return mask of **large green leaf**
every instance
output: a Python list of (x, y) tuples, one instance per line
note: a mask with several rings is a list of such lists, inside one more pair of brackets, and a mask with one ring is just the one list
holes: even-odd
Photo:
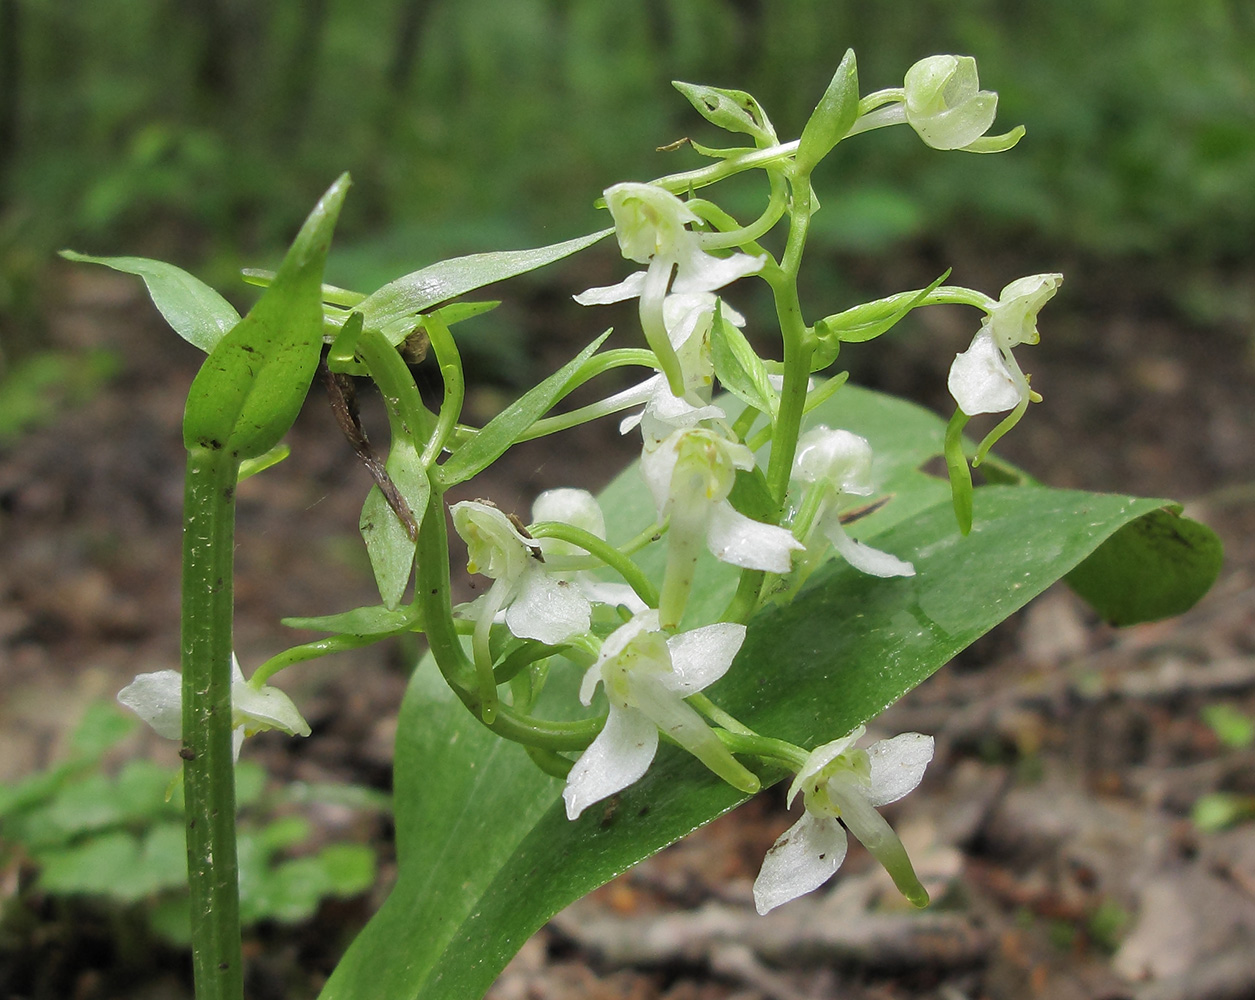
[(526, 273), (569, 256), (596, 243), (614, 230), (608, 229), (542, 248), (475, 254), (441, 261), (390, 282), (369, 296), (356, 306), (368, 327), (388, 332), (393, 343), (398, 343), (410, 330), (401, 322), (432, 306), (487, 285)]
[[(764, 609), (751, 621), (744, 647), (728, 675), (708, 692), (716, 702), (756, 729), (808, 747), (832, 739), (871, 718), (985, 632), (1086, 559), (1123, 526), (1164, 509), (1163, 501), (1050, 489), (1036, 485), (983, 487), (976, 491), (974, 531), (964, 538), (955, 527), (946, 485), (919, 468), (939, 451), (944, 427), (939, 419), (909, 404), (847, 387), (815, 419), (869, 436), (876, 450), (875, 481), (893, 497), (883, 508), (853, 525), (882, 548), (915, 561), (916, 577), (872, 579), (835, 560), (822, 568), (792, 604)], [(430, 661), (423, 663), (412, 680), (398, 727), (395, 790), (400, 878), (390, 897), (347, 954), (323, 993), (326, 998), (465, 998), (480, 996), (528, 935), (569, 902), (736, 805), (743, 797), (675, 748), (664, 748), (646, 777), (601, 808), (591, 808), (574, 824), (566, 820), (560, 799), (561, 782), (541, 775), (520, 748), (499, 741), (475, 723), (444, 686)], [(607, 489), (603, 502), (627, 534), (650, 522), (654, 510), (632, 469)], [(734, 580), (727, 576), (697, 598), (708, 611), (724, 603)], [(571, 685), (578, 679), (572, 668), (553, 680)]]
[(70, 261), (100, 264), (121, 272), (135, 275), (143, 278), (154, 304), (177, 334), (207, 353), (241, 320), (238, 312), (217, 291), (176, 266), (162, 261), (136, 257), (97, 257), (62, 249), (59, 255)]

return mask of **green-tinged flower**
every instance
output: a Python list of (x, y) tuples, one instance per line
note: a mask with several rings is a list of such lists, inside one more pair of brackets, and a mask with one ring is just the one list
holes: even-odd
[[(572, 585), (590, 602), (626, 607), (633, 613), (644, 611), (646, 606), (638, 594), (627, 584), (601, 581), (585, 570), (570, 571), (566, 566), (573, 560), (583, 564), (588, 560), (585, 550), (574, 544), (555, 537), (542, 537), (535, 540), (545, 559), (545, 567), (554, 579)], [(548, 490), (540, 494), (532, 505), (532, 523), (547, 521), (561, 522), (583, 530), (604, 541), (606, 534), (604, 515), (597, 499), (587, 490), (565, 487)]]
[(591, 603), (576, 586), (547, 572), (538, 542), (524, 535), (500, 509), (488, 503), (476, 500), (456, 503), (451, 509), (454, 528), (468, 546), (468, 571), (488, 576), (494, 581), (487, 593), (472, 603), (469, 610), (476, 620), (476, 646), (487, 650), (488, 631), (498, 612), (505, 608), (505, 624), (514, 635), (556, 646), (574, 635), (588, 631), (591, 620)]
[(682, 397), (685, 392), (684, 377), (664, 319), (664, 301), (668, 293), (712, 292), (761, 269), (766, 259), (738, 252), (720, 258), (704, 250), (699, 236), (685, 227), (700, 218), (679, 198), (655, 184), (621, 183), (605, 190), (606, 203), (614, 219), (618, 240), (624, 257), (649, 266), (613, 286), (592, 288), (574, 297), (583, 305), (608, 304), (639, 296), (642, 329), (661, 366), (674, 395)]
[(904, 122), (908, 123), (928, 146), (942, 150), (960, 150), (980, 153), (1001, 152), (1013, 147), (1025, 133), (1022, 125), (1002, 135), (986, 136), (996, 116), (998, 98), (996, 92), (980, 90), (976, 61), (971, 56), (935, 55), (916, 62), (907, 72), (902, 90), (882, 92), (890, 102), (863, 115), (850, 130), (851, 134)]
[(576, 819), (585, 808), (633, 784), (645, 774), (656, 754), (660, 729), (723, 779), (745, 791), (757, 791), (758, 779), (739, 764), (698, 713), (683, 701), (724, 676), (745, 638), (745, 625), (720, 623), (672, 636), (661, 631), (656, 611), (646, 611), (635, 616), (606, 639), (597, 660), (585, 675), (580, 694), (583, 704), (590, 705), (597, 686), (603, 684), (610, 705), (605, 727), (571, 768), (563, 794), (568, 819)]
[(761, 915), (826, 883), (843, 863), (848, 844), (847, 829), (877, 858), (906, 897), (917, 905), (924, 905), (928, 898), (897, 835), (876, 810), (901, 798), (918, 786), (935, 749), (932, 737), (910, 733), (874, 743), (864, 751), (853, 746), (865, 731), (861, 726), (846, 736), (813, 750), (790, 787), (787, 800), (791, 804), (800, 791), (804, 795), (805, 811), (801, 819), (778, 839), (767, 854), (753, 888), (756, 908)]
[(986, 133), (995, 119), (998, 99), (996, 92), (980, 90), (976, 60), (970, 56), (936, 55), (918, 61), (907, 71), (904, 82), (906, 120), (926, 144), (934, 148), (947, 150), (964, 148)]
[(793, 478), (812, 485), (809, 489), (822, 491), (811, 529), (822, 533), (849, 564), (862, 572), (879, 577), (913, 576), (916, 572), (912, 564), (849, 537), (841, 521), (839, 502), (843, 495), (866, 496), (874, 492), (871, 478), (872, 450), (866, 439), (851, 432), (819, 425), (809, 430), (799, 439), (793, 470)]
[(723, 409), (710, 403), (714, 368), (711, 355), (711, 335), (716, 309), (720, 307), (724, 320), (738, 327), (744, 325), (745, 318), (709, 292), (667, 294), (663, 304), (664, 322), (681, 371), (685, 390), (682, 397), (673, 394), (664, 375), (658, 374), (607, 399), (605, 404), (617, 410), (644, 402), (644, 410), (622, 419), (619, 432), (625, 433), (639, 426), (647, 448), (656, 446), (675, 430), (695, 426), (703, 421), (724, 419), (726, 415)]
[[(289, 735), (308, 736), (311, 730), (290, 698), (280, 689), (266, 685), (255, 689), (245, 681), (238, 660), (232, 654), (232, 717), (234, 753), (237, 758), (244, 738), (269, 729), (277, 729)], [(163, 670), (139, 675), (116, 696), (119, 703), (132, 710), (161, 736), (177, 740), (182, 738), (182, 674), (174, 670)]]
[(1038, 344), (1037, 314), (1047, 301), (1054, 296), (1064, 277), (1056, 273), (1029, 276), (1013, 281), (1005, 287), (966, 351), (957, 355), (950, 369), (948, 387), (960, 409), (969, 416), (985, 413), (998, 413), (1027, 406), (1029, 401), (1039, 401), (1040, 397), (1031, 391), (1028, 380), (1013, 356), (1012, 349), (1019, 344)]
[(693, 584), (698, 555), (704, 544), (717, 559), (740, 567), (778, 573), (788, 572), (793, 552), (804, 548), (787, 529), (753, 520), (733, 508), (728, 499), (738, 471), (754, 468), (753, 454), (747, 447), (702, 427), (676, 430), (656, 447), (644, 449), (639, 467), (657, 506), (659, 520), (669, 519), (667, 565), (659, 608), (664, 628), (677, 626)]

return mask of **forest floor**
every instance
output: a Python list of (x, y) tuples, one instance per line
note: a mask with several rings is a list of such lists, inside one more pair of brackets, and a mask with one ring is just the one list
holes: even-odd
[[(1062, 586), (1049, 590), (878, 719), (881, 735), (914, 730), (937, 736), (937, 755), (920, 790), (887, 810), (938, 903), (911, 913), (857, 847), (831, 886), (759, 919), (748, 890), (766, 849), (791, 821), (775, 788), (569, 908), (529, 942), (489, 994), (495, 1000), (906, 998), (1213, 1000), (1255, 996), (1255, 827), (1202, 831), (1190, 820), (1193, 803), (1211, 791), (1255, 795), (1255, 747), (1225, 745), (1202, 714), (1217, 704), (1255, 715), (1255, 339), (1236, 324), (1201, 325), (1170, 305), (1150, 278), (1085, 262), (1042, 317), (1042, 343), (1018, 355), (1044, 398), (998, 450), (1051, 485), (1174, 497), (1224, 538), (1227, 559), (1215, 588), (1193, 611), (1169, 621), (1115, 631)], [(56, 273), (46, 319), (51, 347), (115, 351), (121, 366), (102, 392), (0, 451), (0, 782), (41, 770), (65, 755), (67, 735), (90, 702), (111, 698), (136, 673), (177, 666), (182, 404), (200, 355), (164, 330), (136, 281), (69, 267)], [(377, 600), (355, 528), (368, 479), (316, 394), (291, 433), (292, 458), (240, 487), (236, 648), (253, 665), (289, 644), (280, 617), (334, 612)], [(0, 871), (0, 896), (10, 928), (0, 935), (0, 994), (35, 998), (188, 997), (187, 962), (177, 950), (154, 947), (140, 963), (111, 940), (106, 916), (41, 895), (31, 866), (12, 861)], [(387, 790), (396, 713), (415, 650), (396, 643), (312, 663), (283, 680), (315, 730), (309, 741), (259, 737), (249, 746), (276, 782), (350, 782)], [(248, 933), (253, 997), (312, 997), (347, 936), (382, 898), (393, 870), (387, 817), (345, 818), (325, 809), (321, 818), (379, 849), (381, 881), (367, 898), (329, 903), (303, 925), (264, 924)], [(519, 447), (467, 492), (524, 512), (537, 491), (556, 485), (603, 486), (636, 450), (607, 420), (554, 444)], [(971, 313), (941, 309), (920, 313), (923, 333), (849, 351), (856, 381), (905, 395), (945, 413), (945, 361), (971, 337)], [(572, 324), (559, 295), (535, 291), (524, 322), (536, 372), (546, 374), (582, 345), (548, 332)], [(960, 262), (955, 280), (994, 290), (1016, 275)], [(175, 762), (171, 744), (137, 733), (120, 750)], [(504, 390), (482, 384), (470, 400), (485, 415), (501, 404)], [(894, 288), (931, 276), (921, 261), (903, 265)]]

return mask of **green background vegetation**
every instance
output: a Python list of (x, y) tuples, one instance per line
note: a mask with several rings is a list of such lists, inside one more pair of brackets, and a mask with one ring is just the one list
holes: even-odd
[(653, 150), (686, 134), (714, 138), (668, 83), (674, 77), (748, 89), (761, 99), (782, 134), (796, 135), (847, 45), (857, 50), (864, 91), (899, 84), (906, 66), (928, 53), (951, 51), (976, 55), (984, 84), (1001, 93), (999, 128), (1025, 123), (1029, 137), (1012, 155), (993, 157), (934, 154), (903, 128), (852, 142), (822, 168), (816, 239), (832, 249), (890, 253), (922, 243), (970, 240), (1224, 264), (1245, 255), (1255, 220), (1255, 7), (1240, 0), (1126, 0), (837, 2), (833, 0), (322, 0), (0, 0), (0, 312), (11, 355), (25, 345), (52, 249), (68, 243), (95, 252), (164, 255), (226, 285), (235, 266), (272, 259), (329, 180), (347, 168), (356, 182), (331, 267), (332, 276), (367, 284), (449, 253), (551, 242), (603, 224), (591, 202), (606, 184), (684, 168), (698, 157)]

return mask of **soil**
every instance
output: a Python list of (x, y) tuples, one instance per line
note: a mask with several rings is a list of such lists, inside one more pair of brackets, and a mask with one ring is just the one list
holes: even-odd
[[(579, 902), (530, 941), (492, 990), (494, 1000), (567, 997), (696, 1000), (767, 998), (1234, 998), (1255, 995), (1255, 839), (1248, 824), (1204, 833), (1189, 819), (1194, 802), (1212, 791), (1255, 796), (1255, 751), (1224, 745), (1200, 713), (1222, 703), (1255, 717), (1255, 348), (1250, 329), (1197, 322), (1172, 304), (1153, 275), (1081, 261), (1042, 322), (1043, 342), (1019, 355), (1044, 398), (998, 450), (1052, 485), (1176, 497), (1224, 538), (1228, 557), (1216, 587), (1193, 611), (1169, 621), (1114, 631), (1062, 586), (1051, 590), (889, 711), (875, 726), (882, 735), (917, 729), (937, 736), (938, 754), (921, 789), (887, 810), (938, 902), (923, 916), (907, 913), (880, 871), (856, 847), (832, 886), (760, 919), (747, 901), (763, 852), (790, 822), (777, 788)], [(135, 281), (82, 268), (57, 271), (46, 317), (49, 344), (68, 350), (108, 347), (122, 363), (105, 390), (0, 452), (0, 778), (7, 782), (60, 760), (71, 728), (91, 701), (110, 697), (135, 674), (177, 664), (182, 401), (202, 356), (166, 331)], [(334, 612), (377, 600), (355, 527), (369, 477), (343, 440), (325, 403), (314, 394), (291, 434), (292, 458), (239, 488), (236, 648), (251, 665), (289, 644), (280, 617)], [(396, 642), (310, 664), (284, 681), (317, 733), (310, 741), (258, 738), (249, 745), (276, 781), (341, 781), (388, 789), (395, 714), (416, 649)], [(99, 911), (39, 897), (29, 867), (9, 867), (0, 885), (6, 908), (22, 907), (24, 936), (0, 940), (0, 983), (10, 996), (189, 996), (187, 962), (176, 950), (152, 950), (146, 962), (123, 961)], [(381, 881), (369, 898), (329, 904), (302, 926), (265, 925), (248, 936), (253, 996), (313, 996), (348, 934), (381, 899), (393, 870), (388, 820), (376, 817), (348, 831), (380, 850)], [(466, 491), (522, 512), (538, 490), (559, 484), (599, 488), (634, 455), (634, 445), (605, 420), (558, 442), (520, 447)], [(971, 338), (970, 313), (940, 308), (920, 314), (918, 333), (849, 355), (854, 379), (948, 411), (943, 362)], [(536, 372), (550, 371), (581, 346), (562, 293), (535, 288), (522, 321)], [(959, 258), (955, 279), (994, 290), (1018, 273), (1008, 261), (979, 265)], [(933, 277), (927, 253), (876, 279), (881, 293)], [(490, 414), (510, 390), (484, 382), (472, 388), (471, 406)], [(121, 751), (172, 760), (171, 745), (139, 733)]]

